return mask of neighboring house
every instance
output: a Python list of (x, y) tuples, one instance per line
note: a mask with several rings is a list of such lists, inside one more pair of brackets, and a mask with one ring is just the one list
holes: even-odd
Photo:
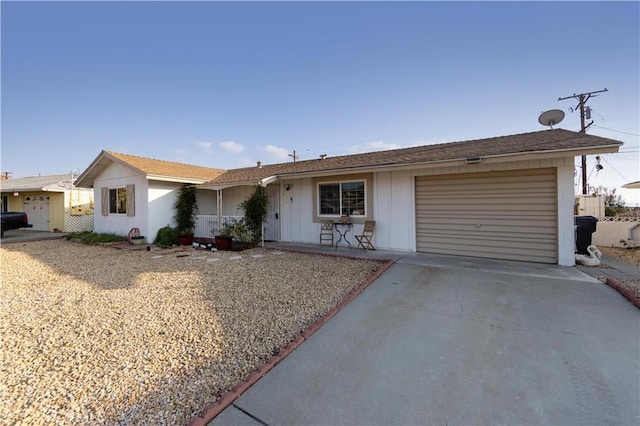
[(622, 188), (631, 189), (640, 189), (640, 181), (634, 181), (636, 182), (631, 182), (622, 186)]
[[(289, 242), (318, 243), (321, 219), (339, 220), (340, 214), (346, 211), (355, 225), (347, 237), (354, 244), (353, 235), (361, 231), (365, 220), (376, 220), (374, 244), (381, 249), (471, 256), (574, 265), (574, 157), (617, 152), (622, 142), (561, 129), (555, 129), (516, 135), (408, 148), (269, 165), (221, 171), (208, 182), (199, 185), (201, 196), (209, 189), (216, 206), (212, 213), (217, 217), (238, 214), (238, 205), (249, 195), (256, 184), (265, 185), (271, 200), (265, 234), (267, 239)], [(150, 216), (167, 215), (162, 211), (149, 208)], [(93, 165), (81, 175), (87, 183)], [(106, 169), (101, 172), (118, 176), (125, 172), (115, 173)], [(96, 215), (96, 231), (103, 217)]]
[[(153, 241), (159, 229), (167, 225), (175, 225), (173, 205), (179, 188), (185, 184), (199, 184), (207, 182), (222, 174), (222, 170), (173, 162), (152, 159), (106, 151), (102, 151), (84, 172), (79, 175), (75, 185), (93, 189), (95, 200), (95, 232), (106, 232), (127, 235), (132, 228), (138, 228), (149, 242)], [(201, 211), (214, 213), (216, 204), (215, 194), (209, 190), (198, 195), (198, 203)]]
[(71, 174), (27, 177), (10, 179), (0, 181), (1, 204), (2, 211), (23, 211), (28, 214), (29, 222), (34, 227), (26, 230), (71, 232), (93, 231), (93, 191), (74, 186)]

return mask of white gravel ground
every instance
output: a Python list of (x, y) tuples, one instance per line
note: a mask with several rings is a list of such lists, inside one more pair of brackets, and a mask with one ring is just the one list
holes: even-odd
[(61, 240), (4, 244), (0, 249), (0, 424), (185, 424), (203, 408), (253, 371), (290, 342), (304, 329), (335, 306), (346, 295), (380, 267), (378, 262), (255, 249), (239, 253), (187, 250), (117, 250), (110, 247), (92, 246)]

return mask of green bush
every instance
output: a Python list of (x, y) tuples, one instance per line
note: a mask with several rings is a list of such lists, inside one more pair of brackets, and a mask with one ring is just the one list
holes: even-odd
[(111, 233), (78, 232), (73, 233), (69, 233), (65, 235), (65, 239), (80, 242), (86, 244), (95, 244), (125, 241), (126, 237), (119, 235)]
[(253, 238), (251, 234), (244, 221), (245, 220), (234, 220), (229, 221), (224, 225), (222, 230), (221, 235), (228, 236), (232, 237), (234, 241), (247, 242), (252, 242)]
[(241, 210), (244, 212), (244, 224), (254, 243), (256, 243), (260, 241), (262, 237), (262, 229), (263, 223), (266, 217), (269, 203), (269, 199), (266, 188), (258, 184), (254, 188), (254, 192), (247, 200), (243, 201), (240, 205)]
[(159, 229), (157, 233), (156, 237), (152, 244), (163, 247), (170, 247), (176, 243), (176, 234), (175, 230), (168, 225), (164, 227)]

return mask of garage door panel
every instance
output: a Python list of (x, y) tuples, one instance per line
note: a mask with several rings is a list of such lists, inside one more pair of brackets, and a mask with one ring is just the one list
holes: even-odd
[[(517, 179), (509, 178), (502, 182), (496, 182), (496, 178), (488, 179), (475, 179), (471, 181), (458, 180), (442, 183), (433, 189), (435, 193), (487, 193), (509, 191), (515, 189), (514, 185), (517, 185), (517, 190), (538, 190), (538, 188), (549, 188), (555, 186), (555, 178), (547, 178), (541, 179), (532, 175), (531, 177)], [(430, 186), (429, 184), (425, 185), (420, 182), (417, 186)], [(459, 187), (460, 183), (464, 184), (464, 188)]]
[(425, 231), (418, 229), (418, 234), (426, 236), (431, 234), (435, 234), (472, 236), (476, 235), (485, 238), (490, 239), (497, 238), (502, 239), (517, 238), (540, 239), (538, 238), (551, 239), (555, 234), (555, 227), (534, 226), (530, 227), (503, 226), (489, 226), (483, 227), (482, 232), (478, 232), (474, 227), (468, 226), (461, 226), (454, 230), (449, 227), (441, 226), (434, 226)]
[(439, 177), (416, 177), (416, 237), (418, 251), (475, 256), (493, 258), (555, 263), (557, 258), (556, 178), (554, 169), (531, 170), (469, 174)]
[[(535, 252), (525, 253), (527, 254), (511, 251), (505, 253), (495, 252), (490, 257), (481, 255), (481, 253), (463, 248), (458, 249), (447, 246), (433, 251), (427, 251), (429, 252), (441, 254), (462, 256), (479, 257), (489, 258), (503, 260), (510, 260), (531, 262), (544, 263), (549, 263), (547, 251), (540, 253)], [(428, 252), (425, 250), (421, 250), (419, 251)]]
[[(457, 233), (435, 232), (428, 232), (421, 235), (423, 237), (428, 237), (432, 244), (450, 241), (461, 241), (478, 246), (483, 244), (487, 246), (494, 247), (499, 244), (515, 243), (518, 246), (533, 244), (539, 245), (542, 244), (554, 246), (545, 236), (539, 235), (535, 237), (523, 234), (513, 234), (515, 235), (469, 233), (461, 232)], [(524, 236), (528, 239), (523, 240)]]
[(533, 221), (542, 223), (546, 223), (555, 227), (555, 217), (551, 216), (548, 212), (542, 211), (537, 211), (533, 212), (529, 212), (525, 215), (510, 215), (504, 214), (500, 215), (481, 213), (477, 213), (470, 217), (470, 215), (452, 214), (442, 215), (438, 214), (428, 215), (420, 215), (418, 222), (425, 225), (454, 224), (461, 224), (472, 225), (481, 224), (482, 226), (486, 224), (516, 224), (524, 226), (529, 226)]

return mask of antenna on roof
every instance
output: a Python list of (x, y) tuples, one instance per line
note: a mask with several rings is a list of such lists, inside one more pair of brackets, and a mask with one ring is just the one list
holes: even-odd
[(561, 110), (557, 109), (553, 109), (544, 112), (540, 115), (538, 119), (539, 123), (545, 126), (549, 126), (552, 130), (554, 125), (560, 123), (564, 119), (565, 113)]
[(293, 162), (297, 162), (296, 161), (298, 158), (297, 154), (296, 156), (296, 152), (294, 149), (292, 154), (288, 154), (288, 156), (293, 158)]

